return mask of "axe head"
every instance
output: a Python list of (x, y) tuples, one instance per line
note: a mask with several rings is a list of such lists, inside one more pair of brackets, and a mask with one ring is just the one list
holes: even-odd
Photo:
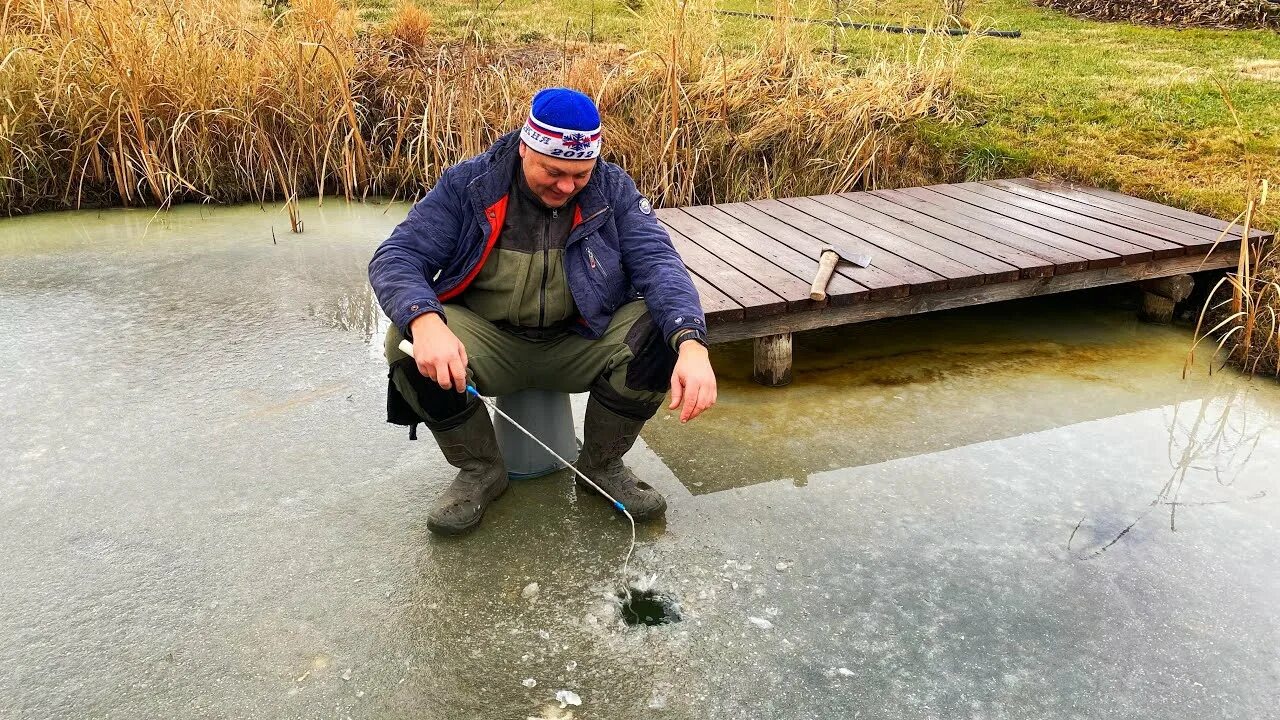
[(844, 248), (828, 244), (822, 248), (822, 252), (834, 252), (839, 256), (840, 260), (851, 263), (859, 267), (865, 268), (870, 266), (871, 262), (871, 258), (870, 254), (851, 248)]

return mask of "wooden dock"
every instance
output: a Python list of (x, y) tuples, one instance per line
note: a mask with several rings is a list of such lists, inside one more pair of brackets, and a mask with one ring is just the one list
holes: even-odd
[[(1221, 220), (1110, 191), (1084, 186), (1022, 178), (1016, 179), (667, 209), (657, 213), (683, 258), (700, 293), (713, 343), (756, 339), (756, 378), (767, 384), (784, 384), (790, 380), (791, 336), (794, 332), (930, 311), (1183, 274), (1235, 265), (1242, 231)], [(826, 301), (810, 300), (810, 286), (826, 243), (871, 254), (870, 268), (841, 263), (829, 285)], [(1254, 230), (1250, 237), (1270, 237)]]

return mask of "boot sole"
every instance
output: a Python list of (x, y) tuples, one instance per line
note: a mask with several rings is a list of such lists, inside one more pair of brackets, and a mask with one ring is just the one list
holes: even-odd
[[(663, 498), (662, 506), (646, 513), (638, 513), (629, 511), (634, 522), (641, 523), (655, 519), (664, 515), (667, 508), (666, 500)], [(575, 477), (575, 483), (579, 488), (608, 502), (607, 498), (593, 487), (585, 482), (580, 478)], [(615, 506), (614, 510), (620, 513)]]
[(476, 528), (481, 522), (489, 506), (505, 493), (509, 487), (511, 481), (504, 470), (501, 478), (501, 482), (494, 485), (486, 493), (486, 499), (485, 506), (473, 521), (463, 526), (447, 525), (434, 522), (428, 516), (427, 525), (429, 530), (436, 534), (452, 536), (464, 534)]

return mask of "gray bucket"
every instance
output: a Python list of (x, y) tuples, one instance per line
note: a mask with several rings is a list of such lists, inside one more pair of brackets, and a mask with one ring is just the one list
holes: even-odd
[[(539, 389), (530, 389), (496, 398), (497, 406), (562, 457), (571, 462), (577, 461), (578, 449), (569, 394)], [(544, 449), (505, 419), (495, 415), (494, 424), (497, 442), (502, 452), (510, 479), (535, 478), (566, 467)]]

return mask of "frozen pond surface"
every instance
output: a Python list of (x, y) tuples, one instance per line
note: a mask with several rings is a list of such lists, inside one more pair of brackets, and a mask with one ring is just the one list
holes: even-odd
[[(451, 474), (429, 437), (414, 444), (384, 419), (383, 327), (364, 278), (368, 256), (407, 208), (304, 205), (305, 235), (291, 236), (284, 216), (255, 209), (181, 208), (162, 218), (131, 210), (0, 220), (0, 580), (0, 718), (121, 718), (1266, 718), (1280, 706), (1280, 387), (1272, 380), (1244, 381), (1230, 372), (1179, 379), (1189, 332), (1145, 325), (1089, 295), (976, 309), (804, 336), (793, 387), (775, 391), (751, 385), (749, 346), (717, 348), (722, 400), (712, 414), (683, 428), (662, 413), (627, 459), (671, 500), (666, 526), (641, 528), (636, 565), (681, 602), (683, 623), (625, 628), (608, 596), (628, 540), (627, 526), (598, 500), (578, 494), (566, 473), (514, 485), (473, 536), (444, 542), (426, 532), (425, 507)], [(582, 705), (560, 709), (559, 690), (577, 693)]]

